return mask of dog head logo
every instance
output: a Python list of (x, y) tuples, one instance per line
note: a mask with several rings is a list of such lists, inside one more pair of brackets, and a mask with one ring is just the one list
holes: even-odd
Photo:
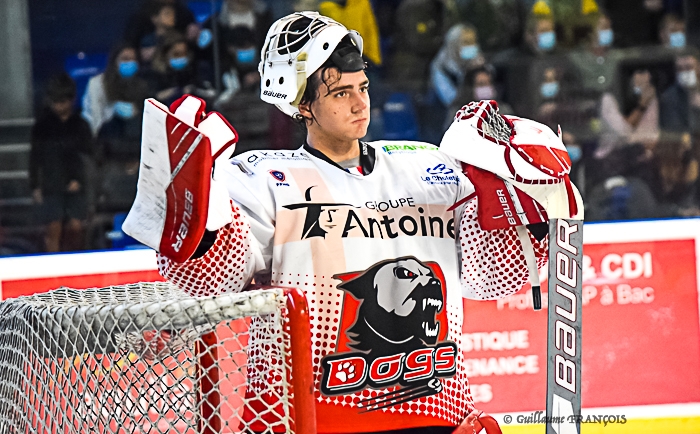
[[(336, 287), (347, 292), (359, 302), (354, 318), (354, 322), (346, 329), (347, 345), (350, 349), (363, 352), (374, 357), (404, 352), (407, 354), (417, 348), (435, 345), (438, 340), (446, 337), (446, 316), (443, 312), (445, 292), (443, 275), (439, 267), (436, 263), (423, 263), (414, 257), (403, 257), (380, 262), (361, 273), (349, 273), (333, 276), (343, 281)], [(353, 313), (346, 311), (344, 315)]]
[(292, 204), (283, 206), (283, 208), (293, 210), (303, 208), (307, 209), (301, 239), (305, 239), (313, 237), (318, 237), (325, 238), (327, 233), (331, 232), (336, 227), (344, 222), (335, 214), (343, 207), (351, 207), (354, 205), (343, 203), (315, 203), (311, 202), (311, 189), (316, 186), (311, 186), (305, 190), (305, 203)]

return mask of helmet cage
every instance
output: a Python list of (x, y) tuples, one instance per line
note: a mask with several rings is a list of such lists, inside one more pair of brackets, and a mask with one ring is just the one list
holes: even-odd
[(297, 108), (306, 87), (306, 80), (323, 65), (341, 40), (348, 34), (362, 54), (362, 37), (356, 31), (348, 31), (344, 26), (333, 20), (314, 12), (300, 12), (282, 18), (272, 25), (265, 40), (258, 69), (261, 76), (261, 100), (274, 104), (286, 114), (293, 117), (299, 113)]

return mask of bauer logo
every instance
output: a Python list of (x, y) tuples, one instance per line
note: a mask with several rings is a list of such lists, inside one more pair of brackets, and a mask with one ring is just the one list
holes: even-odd
[(581, 321), (582, 299), (581, 291), (582, 243), (582, 221), (558, 219), (550, 225), (550, 241), (550, 258), (549, 273), (551, 280), (549, 284), (548, 357), (548, 415), (567, 418), (565, 423), (548, 424), (547, 432), (579, 432), (578, 428), (579, 422), (571, 421), (569, 417), (580, 413), (581, 405)]
[[(322, 360), (323, 373), (321, 392), (328, 396), (355, 392), (367, 388), (383, 388), (395, 385), (402, 385), (402, 392), (414, 399), (439, 393), (443, 386), (437, 378), (452, 377), (456, 372), (457, 345), (447, 339), (447, 314), (444, 306), (446, 294), (444, 276), (438, 264), (433, 262), (424, 263), (413, 257), (402, 257), (380, 262), (363, 271), (340, 274), (333, 277), (342, 281), (337, 287), (346, 292), (343, 307), (342, 321), (335, 352)], [(359, 406), (369, 411), (396, 405), (395, 391), (359, 402)]]
[(179, 252), (182, 246), (182, 245), (188, 234), (190, 221), (192, 216), (194, 196), (188, 189), (185, 189), (185, 198), (184, 209), (182, 214), (181, 223), (177, 231), (175, 243), (172, 244), (172, 247), (175, 252)]
[(263, 93), (263, 95), (268, 96), (272, 98), (281, 99), (286, 99), (287, 97), (287, 95), (285, 94), (274, 92), (268, 90), (264, 90)]

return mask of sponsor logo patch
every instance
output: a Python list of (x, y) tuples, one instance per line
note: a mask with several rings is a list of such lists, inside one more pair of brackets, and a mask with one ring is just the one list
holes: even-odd
[(417, 151), (424, 151), (422, 150), (431, 151), (439, 150), (437, 146), (429, 144), (411, 144), (413, 145), (405, 144), (399, 144), (395, 145), (387, 145), (382, 147), (383, 151), (389, 154), (396, 153), (413, 153)]
[(444, 185), (453, 184), (455, 185), (459, 184), (459, 176), (454, 170), (441, 163), (433, 167), (429, 167), (424, 171), (428, 174), (421, 176), (421, 180), (432, 185)]
[(289, 186), (290, 184), (285, 182), (286, 178), (285, 174), (283, 172), (276, 170), (270, 170), (269, 172), (273, 178), (277, 181), (275, 186)]

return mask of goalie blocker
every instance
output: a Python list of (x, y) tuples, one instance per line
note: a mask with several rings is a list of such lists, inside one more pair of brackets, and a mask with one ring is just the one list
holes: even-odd
[(137, 240), (176, 261), (185, 261), (193, 255), (203, 236), (205, 229), (216, 230), (233, 220), (227, 189), (212, 179), (213, 164), (218, 158), (227, 159), (232, 155), (238, 135), (232, 126), (217, 112), (205, 113), (205, 102), (197, 97), (186, 95), (174, 102), (169, 108), (153, 99), (145, 100), (141, 155), (137, 194), (133, 205), (123, 225), (124, 232)]

